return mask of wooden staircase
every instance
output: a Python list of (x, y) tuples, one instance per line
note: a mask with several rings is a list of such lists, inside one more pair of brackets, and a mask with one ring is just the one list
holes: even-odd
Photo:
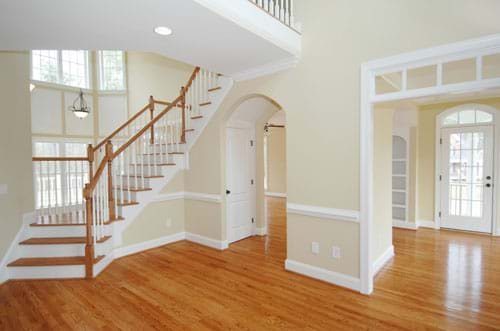
[[(214, 99), (219, 104), (230, 87), (229, 83), (219, 84), (225, 78), (197, 67), (178, 97), (172, 102), (158, 101), (151, 96), (147, 105), (95, 146), (89, 145), (86, 156), (72, 158), (33, 157), (37, 208), (33, 222), (26, 226), (24, 237), (16, 246), (16, 256), (8, 265), (10, 278), (26, 279), (49, 278), (93, 278), (112, 261), (114, 248), (119, 246), (121, 233), (145, 205), (140, 203), (159, 193), (177, 171), (183, 168), (185, 155), (216, 110)], [(66, 190), (68, 198), (60, 198), (62, 190)]]

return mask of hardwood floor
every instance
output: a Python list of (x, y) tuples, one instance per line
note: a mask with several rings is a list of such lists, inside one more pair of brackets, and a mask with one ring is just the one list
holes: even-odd
[(500, 239), (486, 236), (423, 229), (418, 231), (394, 230), (395, 257), (377, 276), (374, 295), (369, 297), (319, 281), (284, 271), (284, 261), (286, 254), (285, 200), (268, 198), (269, 236), (252, 238), (233, 244), (228, 250), (221, 252), (187, 242), (181, 242), (125, 258), (116, 261), (95, 280), (35, 281), (12, 281), (0, 286), (0, 330), (68, 330), (72, 329), (103, 330), (121, 329), (126, 330), (342, 330), (429, 330), (438, 329), (461, 330), (483, 330), (500, 329)]

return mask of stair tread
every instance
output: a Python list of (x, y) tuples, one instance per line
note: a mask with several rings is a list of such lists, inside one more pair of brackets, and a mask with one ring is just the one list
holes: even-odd
[(203, 115), (197, 115), (199, 116), (195, 116), (189, 117), (193, 120), (199, 119), (203, 118)]
[(193, 132), (196, 130), (194, 129), (187, 129), (184, 131), (189, 132)]
[[(175, 163), (159, 163), (155, 165), (160, 166), (166, 166), (166, 165), (170, 166), (174, 166), (177, 164)], [(137, 166), (137, 167), (141, 167), (143, 165), (139, 164), (133, 164), (133, 163), (129, 165), (134, 166), (138, 165)], [(145, 167), (150, 167), (148, 166), (154, 167), (154, 164), (148, 165), (144, 164)], [(160, 161), (159, 159), (158, 161)]]
[(122, 187), (118, 186), (119, 187), (115, 187), (115, 189), (123, 191), (138, 192), (142, 192), (151, 191), (154, 189), (150, 188), (141, 188), (129, 187), (131, 188), (126, 187)]
[[(18, 244), (23, 245), (54, 245), (75, 244), (86, 244), (86, 237), (60, 237), (46, 238), (42, 238), (34, 237), (36, 238), (31, 238), (23, 241)], [(110, 236), (106, 236), (97, 241), (100, 243), (104, 243), (112, 237)]]
[(124, 202), (118, 201), (117, 204), (117, 206), (124, 207), (122, 206), (126, 206), (139, 205), (139, 202), (135, 201), (122, 201)]
[(136, 178), (134, 177), (149, 179), (155, 179), (164, 178), (164, 176), (160, 175), (141, 176), (137, 175), (119, 175), (122, 177), (132, 177)]
[[(8, 264), (9, 267), (27, 267), (58, 266), (66, 266), (81, 265), (85, 265), (86, 259), (84, 256), (73, 256), (69, 257), (55, 257), (33, 258), (21, 258), (14, 261)], [(94, 259), (94, 264), (95, 264), (102, 260), (105, 256), (100, 256)]]
[[(75, 223), (69, 223), (59, 222), (57, 223), (34, 223), (30, 224), (30, 226), (35, 227), (45, 227), (50, 226), (48, 227), (67, 226), (85, 226), (85, 222)], [(116, 221), (121, 221), (126, 220), (121, 216), (114, 219), (105, 222), (105, 225), (110, 224)]]
[(212, 88), (208, 89), (209, 92), (218, 91), (216, 90), (220, 90), (223, 88), (220, 86), (219, 86)]

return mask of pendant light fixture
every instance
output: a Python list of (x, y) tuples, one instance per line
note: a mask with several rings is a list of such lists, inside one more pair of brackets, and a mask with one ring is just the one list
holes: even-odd
[(82, 119), (86, 118), (89, 114), (91, 109), (92, 108), (88, 107), (87, 102), (85, 101), (83, 92), (80, 88), (79, 96), (74, 100), (73, 105), (69, 107), (69, 109), (77, 118)]

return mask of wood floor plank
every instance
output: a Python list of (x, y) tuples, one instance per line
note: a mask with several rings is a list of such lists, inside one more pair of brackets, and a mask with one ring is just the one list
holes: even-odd
[(500, 330), (500, 239), (491, 237), (427, 229), (416, 231), (394, 230), (394, 243), (396, 255), (377, 275), (374, 294), (370, 297), (283, 270), (286, 257), (286, 204), (284, 199), (268, 198), (269, 236), (255, 237), (232, 244), (227, 251), (218, 251), (184, 241), (116, 260), (95, 280), (10, 281), (0, 287), (0, 330), (67, 330), (76, 329), (99, 330), (381, 330)]

